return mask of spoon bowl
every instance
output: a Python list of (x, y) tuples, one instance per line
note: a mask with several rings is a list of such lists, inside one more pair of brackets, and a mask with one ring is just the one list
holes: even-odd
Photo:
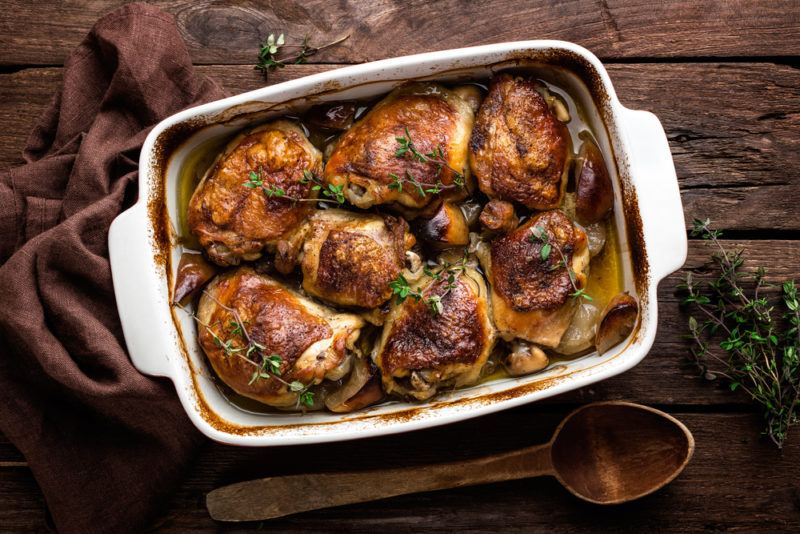
[(216, 489), (207, 495), (207, 506), (212, 518), (224, 521), (249, 521), (275, 518), (304, 511), (375, 500), (399, 495), (548, 475), (552, 475), (573, 495), (596, 504), (617, 504), (630, 501), (654, 492), (674, 479), (687, 464), (694, 450), (694, 440), (690, 432), (680, 421), (659, 410), (627, 402), (612, 401), (591, 404), (575, 410), (562, 421), (548, 443), (482, 458), (458, 462), (362, 472), (301, 475), (267, 478), (238, 483)]
[(639, 498), (654, 492), (672, 481), (685, 467), (694, 452), (694, 439), (689, 430), (679, 421), (666, 413), (645, 406), (623, 402), (607, 402), (587, 405), (573, 412), (559, 425), (550, 444), (553, 473), (562, 485), (577, 497), (596, 504), (617, 504)]

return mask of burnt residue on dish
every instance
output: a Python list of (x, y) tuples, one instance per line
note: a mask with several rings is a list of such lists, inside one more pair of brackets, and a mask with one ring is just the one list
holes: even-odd
[[(212, 125), (251, 121), (260, 117), (265, 118), (277, 108), (292, 109), (294, 104), (306, 106), (323, 97), (343, 90), (391, 81), (391, 79), (345, 86), (337, 81), (329, 81), (312, 94), (291, 101), (275, 102), (251, 102), (230, 108), (217, 114), (193, 118), (176, 124), (167, 129), (157, 138), (153, 151), (151, 175), (161, 177), (154, 182), (147, 200), (148, 214), (152, 232), (155, 262), (166, 274), (167, 290), (171, 292), (172, 282), (171, 249), (174, 243), (174, 230), (168, 214), (165, 171), (170, 157), (177, 149), (197, 132)], [(550, 49), (542, 51), (521, 50), (509, 53), (504, 61), (485, 66), (492, 71), (527, 67), (532, 65), (557, 67), (572, 72), (585, 84), (601, 117), (608, 139), (612, 141), (613, 162), (621, 193), (625, 232), (629, 244), (634, 283), (643, 307), (647, 307), (647, 292), (649, 272), (641, 220), (635, 190), (632, 184), (627, 161), (621, 161), (613, 145), (620, 132), (610, 131), (612, 96), (607, 93), (600, 75), (584, 57), (567, 50)], [(194, 367), (188, 352), (179, 320), (171, 308), (172, 319), (179, 336), (180, 349), (191, 370), (193, 391), (200, 414), (213, 427), (222, 432), (243, 435), (278, 434), (311, 426), (343, 424), (359, 420), (369, 420), (372, 425), (387, 426), (419, 419), (440, 408), (484, 406), (521, 397), (535, 391), (547, 389), (576, 373), (584, 374), (599, 366), (607, 363), (608, 359), (583, 369), (517, 386), (498, 392), (452, 400), (440, 399), (419, 407), (415, 406), (389, 414), (373, 414), (370, 409), (331, 421), (285, 425), (239, 426), (219, 416), (208, 404), (197, 381), (198, 370)], [(471, 67), (456, 67), (433, 75), (416, 78), (427, 80), (451, 76)], [(636, 343), (641, 325), (641, 316), (630, 339), (629, 344)], [(404, 77), (394, 81), (398, 83), (412, 80)]]

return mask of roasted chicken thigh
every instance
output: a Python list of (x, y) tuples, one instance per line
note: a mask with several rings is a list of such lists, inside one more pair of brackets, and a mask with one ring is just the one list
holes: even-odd
[[(448, 273), (441, 271), (438, 278), (425, 278), (418, 287), (422, 293), (422, 300), (409, 298), (394, 306), (387, 318), (381, 338), (374, 352), (374, 361), (380, 368), (385, 391), (422, 400), (432, 397), (439, 388), (447, 386), (455, 387), (473, 384), (479, 379), (481, 371), (494, 345), (495, 331), (490, 320), (487, 289), (482, 276), (472, 268), (468, 267), (457, 273), (451, 285)], [(431, 305), (430, 297), (440, 298), (440, 306)]]
[[(467, 147), (474, 118), (473, 109), (458, 94), (436, 83), (409, 83), (394, 90), (340, 137), (325, 167), (325, 180), (330, 184), (344, 187), (344, 194), (349, 202), (361, 208), (395, 202), (409, 208), (421, 208), (427, 205), (435, 195), (430, 193), (421, 194), (409, 176), (418, 182), (423, 189), (432, 189), (440, 182), (443, 193), (449, 196), (465, 194), (465, 188), (454, 184), (456, 177), (453, 170), (463, 174), (468, 180)], [(410, 139), (418, 153), (427, 154), (437, 151), (448, 165), (420, 161), (411, 151), (398, 155), (399, 138)]]
[[(237, 265), (243, 260), (253, 260), (259, 258), (265, 248), (272, 248), (277, 241), (303, 222), (314, 209), (314, 202), (298, 202), (292, 199), (315, 199), (317, 192), (312, 190), (313, 184), (303, 180), (305, 170), (319, 175), (322, 171), (322, 154), (308, 140), (298, 125), (284, 120), (277, 120), (241, 135), (231, 141), (196, 188), (189, 205), (188, 222), (190, 230), (197, 238), (211, 260), (220, 265)], [(269, 191), (282, 193), (269, 195)]]
[[(491, 286), (493, 320), (501, 336), (509, 341), (518, 338), (547, 347), (556, 347), (568, 327), (575, 310), (575, 299), (570, 296), (578, 289), (585, 287), (590, 257), (585, 233), (559, 210), (552, 210), (534, 216), (510, 233), (496, 238), (479, 250), (479, 256)], [(572, 277), (566, 266), (571, 268)]]
[(241, 267), (216, 277), (203, 292), (197, 312), (199, 342), (218, 376), (237, 393), (272, 406), (285, 407), (296, 405), (301, 391), (326, 379), (339, 380), (348, 372), (363, 321), (355, 315), (340, 313), (317, 304), (284, 287), (281, 283), (248, 267)]
[(543, 210), (559, 207), (566, 185), (571, 145), (568, 129), (558, 117), (555, 108), (560, 108), (562, 117), (566, 112), (561, 104), (538, 82), (530, 78), (503, 73), (495, 77), (477, 114), (470, 142), (470, 166), (482, 191), (491, 198), (517, 202), (531, 209)]
[(301, 266), (303, 277), (303, 288), (309, 294), (336, 305), (375, 308), (386, 302), (392, 294), (389, 283), (399, 275), (404, 268), (406, 260), (406, 253), (415, 243), (414, 236), (408, 232), (408, 225), (404, 219), (390, 215), (365, 214), (336, 209), (319, 210), (310, 220), (307, 228), (298, 234), (297, 239), (304, 239), (301, 248), (289, 242), (289, 249), (300, 249), (297, 259)]

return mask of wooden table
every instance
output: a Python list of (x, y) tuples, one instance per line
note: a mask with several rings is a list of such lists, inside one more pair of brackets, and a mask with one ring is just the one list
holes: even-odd
[[(504, 1), (275, 1), (271, 9), (248, 1), (224, 6), (220, 1), (154, 1), (175, 16), (199, 71), (215, 78), (233, 94), (262, 86), (264, 81), (251, 69), (260, 39), (272, 30), (324, 42), (351, 33), (349, 41), (312, 59), (317, 63), (286, 68), (270, 79), (277, 82), (348, 64), (431, 50), (524, 39), (558, 38), (584, 44), (604, 61), (624, 106), (655, 111), (668, 134), (680, 182), (687, 222), (694, 216), (711, 217), (733, 246), (745, 248), (752, 265), (763, 264), (775, 281), (800, 276), (800, 3), (789, 1), (716, 0), (659, 2), (650, 0), (548, 1), (524, 2)], [(675, 293), (678, 273), (662, 283), (659, 291), (660, 325), (655, 347), (643, 363), (624, 375), (545, 402), (454, 425), (403, 435), (336, 444), (251, 451), (208, 443), (155, 526), (164, 531), (229, 529), (207, 517), (203, 496), (218, 485), (265, 475), (409, 465), (474, 457), (546, 440), (563, 414), (582, 403), (604, 399), (624, 399), (654, 405), (676, 415), (694, 431), (698, 448), (687, 470), (665, 490), (628, 506), (602, 508), (580, 503), (549, 478), (394, 498), (386, 501), (304, 514), (270, 523), (239, 525), (232, 530), (256, 528), (275, 531), (579, 531), (598, 528), (632, 532), (721, 530), (800, 531), (800, 427), (781, 453), (760, 436), (760, 416), (744, 397), (701, 379), (686, 366), (685, 317), (679, 310)], [(60, 83), (63, 60), (99, 16), (123, 2), (107, 0), (38, 3), (5, 0), (0, 11), (0, 168), (17, 165), (28, 132)], [(0, 435), (0, 528), (15, 532), (46, 530), (48, 522), (44, 501), (21, 454)], [(691, 240), (686, 269), (701, 267), (710, 254), (704, 243)]]

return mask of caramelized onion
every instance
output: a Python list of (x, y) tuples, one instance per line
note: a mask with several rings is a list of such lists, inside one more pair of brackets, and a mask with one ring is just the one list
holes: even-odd
[(173, 303), (182, 303), (206, 284), (217, 273), (218, 268), (205, 260), (202, 254), (191, 252), (184, 252), (181, 256), (178, 266), (173, 294)]
[(555, 350), (559, 353), (565, 355), (572, 355), (577, 354), (590, 348), (594, 345), (600, 311), (592, 302), (584, 301), (578, 306), (574, 316), (570, 325), (563, 335), (559, 344)]
[(628, 337), (634, 329), (639, 310), (637, 301), (627, 293), (621, 293), (613, 297), (602, 313), (602, 317), (597, 332), (595, 343), (598, 354), (602, 354)]
[[(380, 385), (380, 381), (377, 375), (377, 368), (364, 358), (354, 358), (352, 369), (349, 377), (339, 390), (329, 395), (325, 401), (326, 406), (330, 411), (338, 413), (350, 412), (378, 401), (383, 395)], [(374, 389), (370, 384), (374, 381), (380, 394), (376, 396)]]
[(605, 245), (607, 232), (604, 220), (596, 223), (588, 225), (584, 228), (588, 241), (588, 247), (592, 258), (596, 256), (601, 252)]

